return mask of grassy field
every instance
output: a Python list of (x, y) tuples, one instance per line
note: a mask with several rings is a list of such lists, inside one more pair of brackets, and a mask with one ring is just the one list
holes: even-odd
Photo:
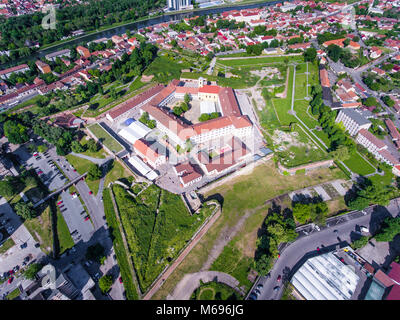
[(121, 178), (127, 178), (132, 176), (132, 173), (121, 165), (118, 161), (113, 160), (112, 165), (112, 166), (107, 173), (105, 177), (105, 180), (104, 185), (107, 186), (111, 182), (113, 182)]
[(281, 63), (297, 61), (302, 61), (303, 57), (301, 55), (297, 56), (291, 56), (267, 57), (269, 56), (257, 58), (239, 59), (226, 60), (218, 59), (217, 60), (218, 63), (228, 66), (242, 66), (260, 64), (270, 64)]
[(126, 296), (128, 300), (138, 300), (138, 295), (135, 287), (133, 281), (132, 274), (128, 260), (130, 258), (124, 247), (122, 238), (113, 206), (112, 202), (109, 188), (105, 188), (103, 191), (103, 201), (105, 214), (108, 226), (110, 231), (114, 249), (117, 259), (123, 281), (123, 284), (126, 292)]
[(40, 248), (44, 253), (48, 254), (52, 251), (53, 243), (51, 224), (50, 215), (50, 207), (48, 206), (42, 213), (41, 215), (32, 219), (28, 220), (24, 222), (25, 227), (27, 228), (35, 240), (40, 243)]
[(8, 238), (8, 239), (4, 241), (0, 248), (0, 254), (3, 254), (4, 253), (9, 249), (15, 245), (15, 243), (13, 239), (12, 238)]
[(375, 168), (370, 165), (359, 153), (357, 153), (353, 155), (350, 159), (343, 161), (346, 166), (352, 171), (360, 175), (366, 175), (375, 172)]
[[(217, 242), (222, 229), (235, 226), (240, 218), (248, 211), (250, 215), (242, 227), (238, 232), (238, 239), (232, 239), (232, 247), (240, 250), (240, 260), (243, 265), (254, 257), (258, 230), (266, 214), (269, 206), (265, 205), (265, 201), (285, 193), (335, 179), (344, 178), (342, 171), (338, 169), (320, 169), (301, 176), (283, 176), (279, 174), (273, 162), (270, 161), (255, 168), (251, 174), (238, 177), (234, 179), (228, 184), (218, 187), (206, 193), (205, 198), (216, 195), (223, 198), (222, 213), (220, 217), (192, 250), (186, 258), (166, 281), (152, 299), (164, 299), (172, 290), (185, 274), (199, 271), (207, 260), (210, 251)], [(227, 269), (228, 273), (232, 270), (231, 262), (227, 262)], [(247, 280), (247, 276), (243, 273), (239, 278)], [(240, 270), (247, 270), (243, 266)], [(239, 269), (232, 269), (238, 271)]]
[(202, 223), (206, 217), (204, 214), (191, 216), (187, 210), (180, 196), (176, 195), (152, 185), (145, 190), (135, 199), (129, 195), (125, 189), (118, 185), (114, 185), (113, 190), (120, 214), (122, 223), (127, 239), (141, 288), (146, 289), (155, 279), (162, 270), (173, 260)]
[(179, 79), (181, 74), (181, 70), (188, 68), (192, 65), (184, 62), (180, 63), (172, 57), (162, 56), (158, 56), (149, 66), (144, 72), (145, 75), (154, 75), (153, 81), (166, 84), (170, 82), (171, 80), (175, 79)]
[(101, 142), (103, 144), (110, 150), (115, 153), (117, 153), (123, 150), (123, 149), (122, 145), (105, 130), (98, 124), (96, 123), (87, 127)]

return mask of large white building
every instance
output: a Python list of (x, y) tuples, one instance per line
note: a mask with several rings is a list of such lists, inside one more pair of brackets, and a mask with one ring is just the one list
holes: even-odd
[(342, 123), (343, 125), (351, 136), (355, 135), (362, 129), (368, 130), (372, 123), (365, 117), (363, 113), (357, 110), (351, 109), (341, 109), (335, 121), (337, 123)]
[(191, 3), (191, 0), (168, 0), (168, 9), (173, 10), (180, 10), (180, 9), (188, 7)]
[(332, 252), (324, 254), (308, 259), (293, 276), (291, 282), (300, 295), (307, 300), (349, 300), (355, 291), (357, 284), (359, 280), (359, 276), (347, 265), (341, 262)]

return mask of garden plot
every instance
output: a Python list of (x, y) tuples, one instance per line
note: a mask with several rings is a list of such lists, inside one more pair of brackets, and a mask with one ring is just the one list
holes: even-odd
[(275, 151), (278, 157), (279, 157), (280, 163), (286, 167), (294, 167), (303, 164), (322, 160), (325, 156), (323, 152), (314, 144), (310, 141), (306, 135), (300, 130), (295, 131), (291, 132), (286, 132), (275, 129), (272, 137), (275, 147)]

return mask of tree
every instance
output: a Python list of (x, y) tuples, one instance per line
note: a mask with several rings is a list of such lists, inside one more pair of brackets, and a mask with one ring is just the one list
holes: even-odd
[(375, 237), (376, 241), (383, 242), (389, 242), (393, 240), (395, 236), (399, 234), (400, 232), (400, 218), (396, 217), (389, 217), (384, 220), (382, 224), (381, 229), (378, 234), (377, 233)]
[(100, 168), (97, 164), (91, 163), (88, 170), (88, 174), (87, 176), (88, 180), (92, 180), (91, 181), (100, 179), (102, 175), (102, 172)]
[(12, 176), (7, 176), (7, 177), (0, 181), (0, 195), (4, 197), (11, 197), (18, 193), (23, 189), (24, 185), (21, 180), (20, 178)]
[(81, 153), (85, 151), (85, 149), (79, 141), (74, 140), (73, 142), (72, 140), (71, 146), (71, 150), (76, 153)]
[(334, 44), (332, 44), (328, 46), (327, 51), (328, 55), (334, 62), (338, 62), (339, 59), (342, 52), (342, 49), (338, 46)]
[(366, 236), (362, 236), (360, 239), (356, 240), (351, 243), (351, 247), (355, 250), (359, 249), (363, 247), (368, 243), (369, 239), (370, 238)]
[(304, 60), (305, 62), (309, 61), (310, 62), (314, 62), (316, 58), (317, 54), (317, 50), (315, 48), (311, 47), (311, 48), (306, 49), (303, 54)]
[(34, 280), (36, 276), (36, 275), (43, 267), (43, 265), (39, 263), (33, 263), (25, 270), (23, 274), (26, 279), (30, 280)]
[(35, 217), (36, 213), (31, 202), (25, 203), (27, 202), (19, 202), (15, 204), (15, 212), (25, 220), (27, 220), (31, 219)]
[(188, 94), (186, 93), (184, 96), (184, 102), (187, 104), (189, 104), (190, 100), (190, 98)]
[(85, 256), (87, 260), (97, 261), (99, 262), (102, 257), (103, 255), (104, 257), (105, 248), (99, 243), (97, 243), (97, 244), (89, 246), (87, 249), (86, 254)]
[(344, 161), (350, 158), (350, 156), (348, 148), (344, 145), (340, 145), (338, 148), (330, 153), (335, 161)]
[(375, 97), (369, 97), (363, 100), (363, 104), (368, 107), (374, 106), (378, 106), (379, 104), (376, 99)]
[(90, 152), (97, 152), (99, 148), (99, 147), (96, 141), (92, 138), (90, 139), (89, 139), (86, 145), (86, 146)]
[(273, 261), (272, 257), (266, 254), (263, 254), (259, 259), (255, 260), (255, 269), (258, 273), (260, 276), (264, 276), (268, 274), (268, 273), (271, 269), (273, 265)]
[(112, 276), (110, 275), (105, 275), (99, 279), (99, 284), (100, 290), (101, 290), (103, 294), (107, 292), (111, 289), (112, 283)]
[(296, 220), (301, 224), (303, 224), (307, 222), (310, 218), (311, 216), (310, 207), (308, 204), (304, 204), (299, 202), (293, 205), (293, 215)]
[(3, 127), (4, 131), (4, 135), (6, 136), (10, 143), (17, 144), (21, 144), (26, 142), (30, 139), (27, 133), (27, 127), (26, 127), (19, 123), (13, 120), (8, 120), (4, 123)]

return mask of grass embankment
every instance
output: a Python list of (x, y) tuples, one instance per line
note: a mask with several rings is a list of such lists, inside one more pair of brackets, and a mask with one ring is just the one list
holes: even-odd
[(126, 294), (126, 298), (129, 300), (138, 300), (139, 298), (137, 291), (133, 282), (132, 273), (128, 260), (130, 258), (124, 246), (121, 233), (117, 222), (116, 213), (113, 206), (109, 188), (105, 188), (103, 191), (103, 201), (105, 214), (107, 222), (110, 232), (113, 243), (114, 250), (118, 263), (123, 281), (124, 286)]
[(0, 248), (0, 254), (3, 254), (8, 250), (15, 245), (15, 243), (12, 238), (8, 238), (8, 239), (4, 241)]

